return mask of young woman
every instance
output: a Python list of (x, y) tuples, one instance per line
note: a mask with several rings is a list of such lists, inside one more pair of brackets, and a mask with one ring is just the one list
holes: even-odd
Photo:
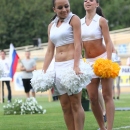
[(46, 71), (54, 55), (54, 51), (56, 50), (55, 57), (55, 61), (54, 66), (56, 74), (54, 91), (54, 95), (58, 95), (60, 101), (64, 116), (64, 119), (68, 130), (83, 130), (85, 116), (84, 115), (84, 111), (81, 104), (81, 88), (78, 89), (80, 90), (76, 93), (69, 93), (60, 83), (60, 74), (61, 70), (67, 67), (72, 66), (74, 70), (77, 75), (81, 73), (79, 68), (79, 64), (81, 57), (81, 26), (79, 17), (74, 14), (70, 11), (70, 5), (68, 0), (53, 0), (53, 9), (56, 14), (56, 16), (53, 21), (49, 24), (48, 29), (48, 48), (46, 53), (44, 62), (43, 69), (46, 73)]
[[(97, 0), (84, 0), (84, 7), (86, 11), (86, 15), (85, 17), (81, 19), (81, 29), (83, 46), (85, 50), (85, 53), (87, 61), (90, 62), (91, 65), (93, 65), (96, 59), (100, 58), (104, 58), (111, 59), (111, 57), (113, 46), (110, 37), (109, 32), (109, 28), (106, 19), (96, 13), (96, 11), (99, 5), (99, 1)], [(98, 90), (100, 79), (100, 77), (93, 75), (93, 78), (90, 84), (87, 86), (87, 90), (89, 94), (89, 97), (91, 101), (91, 106), (92, 110), (100, 128), (100, 130), (106, 130), (103, 119), (102, 111), (98, 101)], [(103, 96), (105, 103), (106, 110), (107, 124), (107, 130), (112, 130), (114, 118), (114, 104), (112, 96), (112, 89), (113, 79), (111, 78), (101, 78), (102, 89)], [(104, 37), (105, 45), (106, 45), (105, 47), (103, 43), (103, 39)]]

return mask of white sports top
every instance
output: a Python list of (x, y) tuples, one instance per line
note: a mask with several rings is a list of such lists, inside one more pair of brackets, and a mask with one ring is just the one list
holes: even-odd
[(74, 43), (73, 29), (71, 25), (69, 23), (71, 19), (74, 14), (73, 15), (71, 11), (66, 18), (65, 18), (63, 23), (58, 27), (57, 28), (57, 23), (59, 19), (57, 16), (52, 22), (53, 24), (50, 30), (50, 39), (55, 46), (56, 47), (57, 47), (68, 44), (73, 43)]
[(81, 29), (82, 37), (82, 41), (87, 41), (99, 39), (103, 38), (101, 29), (99, 23), (100, 18), (102, 17), (97, 14), (96, 13), (92, 20), (90, 24), (88, 25), (86, 24), (85, 17), (81, 19)]

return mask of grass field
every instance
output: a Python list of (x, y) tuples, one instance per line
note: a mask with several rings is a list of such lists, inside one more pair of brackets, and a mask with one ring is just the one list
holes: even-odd
[[(3, 112), (3, 105), (7, 104), (6, 103), (2, 104), (0, 104), (0, 130), (67, 130), (65, 125), (62, 113), (61, 107), (59, 101), (55, 102), (48, 102), (48, 98), (45, 96), (41, 97), (37, 97), (37, 100), (39, 104), (43, 106), (47, 111), (46, 114), (42, 115), (43, 114), (25, 115), (4, 115)], [(125, 129), (130, 130), (130, 111), (116, 111), (115, 114), (114, 129), (123, 130)], [(85, 111), (85, 123), (84, 130), (97, 130), (98, 128), (98, 126), (94, 117), (91, 111), (87, 111), (86, 113)], [(129, 107), (130, 109), (130, 94), (122, 94), (120, 100), (114, 100), (116, 108), (119, 107)], [(20, 97), (19, 99), (21, 99)]]

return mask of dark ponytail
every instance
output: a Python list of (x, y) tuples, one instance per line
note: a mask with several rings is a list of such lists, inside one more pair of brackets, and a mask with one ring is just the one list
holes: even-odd
[(52, 0), (52, 6), (55, 7), (55, 0)]
[(51, 19), (52, 22), (57, 16), (57, 14), (55, 14)]
[[(52, 22), (57, 16), (57, 14), (55, 14), (51, 19)], [(52, 0), (52, 6), (55, 7), (55, 0)]]
[(104, 17), (105, 17), (100, 6), (99, 5), (96, 9), (96, 13), (101, 16)]

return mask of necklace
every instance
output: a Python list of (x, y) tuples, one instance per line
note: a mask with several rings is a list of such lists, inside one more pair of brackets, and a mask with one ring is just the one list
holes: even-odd
[(64, 18), (59, 18), (59, 20), (61, 23), (64, 22)]

